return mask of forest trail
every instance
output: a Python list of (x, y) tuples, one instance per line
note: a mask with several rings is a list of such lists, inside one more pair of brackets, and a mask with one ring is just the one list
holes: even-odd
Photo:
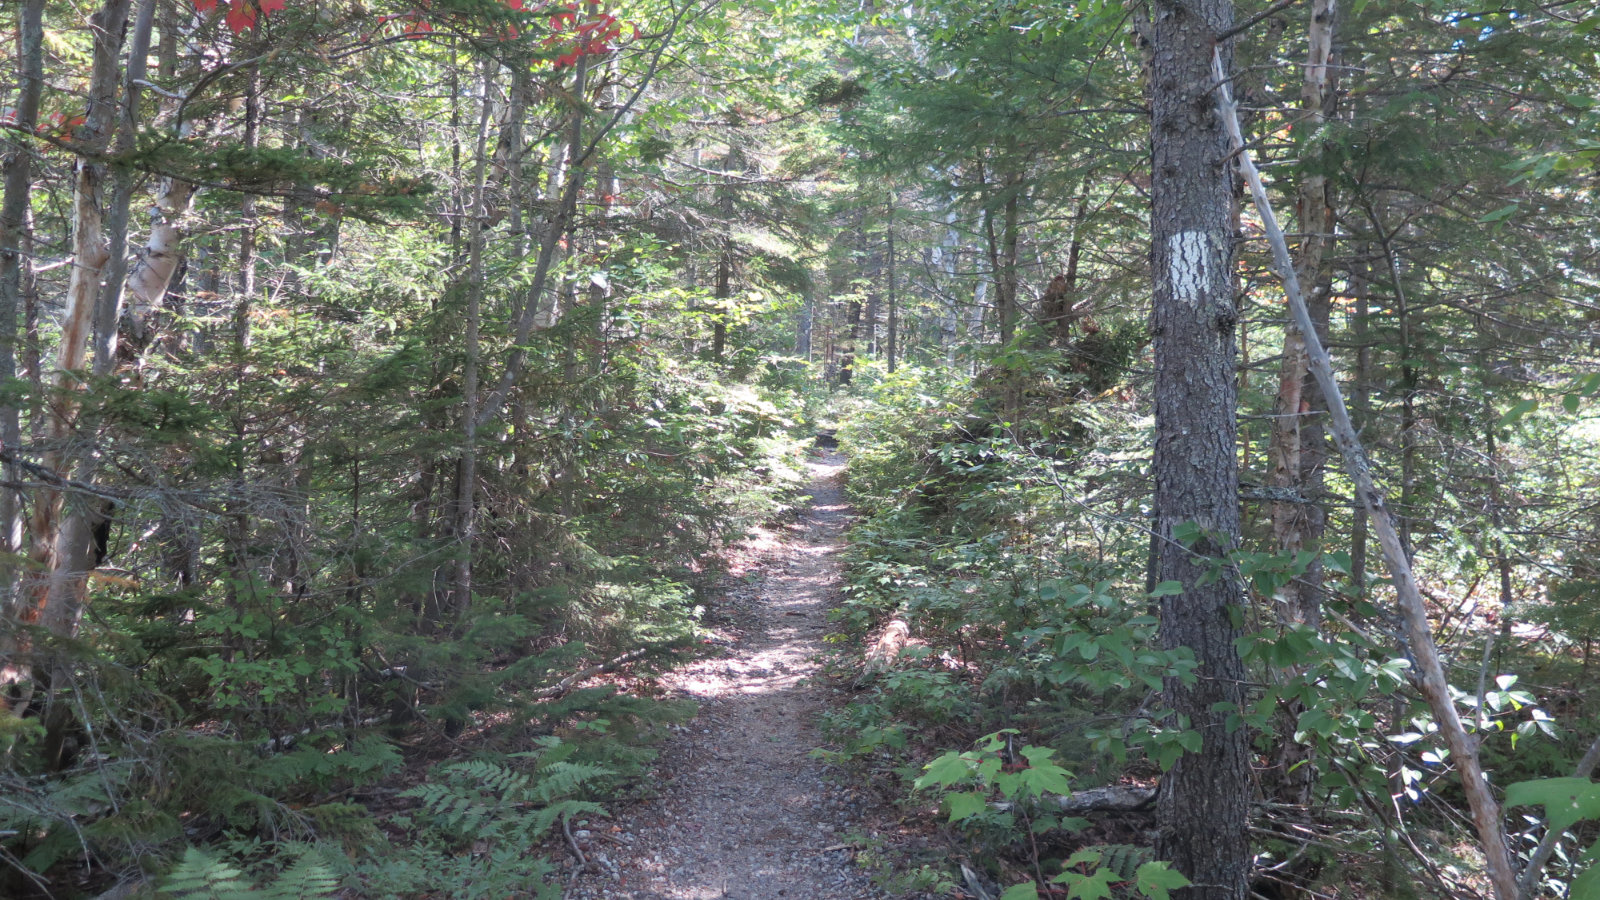
[(619, 900), (862, 900), (881, 896), (851, 861), (842, 836), (857, 823), (865, 797), (828, 782), (823, 764), (808, 755), (822, 741), (815, 722), (825, 708), (824, 687), (807, 682), (818, 674), (829, 600), (839, 585), (842, 532), (850, 517), (842, 493), (843, 457), (832, 453), (811, 462), (810, 505), (796, 522), (758, 537), (751, 548), (763, 555), (766, 575), (753, 592), (729, 591), (727, 613), (740, 633), (727, 654), (695, 663), (663, 678), (670, 693), (700, 703), (700, 713), (665, 747), (655, 771), (660, 795), (576, 835), (589, 860), (570, 897)]

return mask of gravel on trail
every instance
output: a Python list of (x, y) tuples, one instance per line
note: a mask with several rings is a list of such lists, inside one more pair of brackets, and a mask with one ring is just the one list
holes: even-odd
[(755, 591), (728, 591), (729, 615), (742, 633), (722, 657), (701, 660), (663, 677), (669, 695), (696, 700), (700, 715), (674, 732), (655, 768), (659, 796), (573, 832), (588, 864), (566, 896), (586, 900), (875, 900), (883, 896), (852, 862), (847, 835), (870, 810), (870, 793), (843, 788), (809, 752), (822, 742), (815, 721), (827, 705), (828, 686), (816, 683), (829, 604), (839, 586), (842, 532), (850, 517), (842, 495), (843, 457), (831, 453), (811, 462), (811, 503), (796, 523), (767, 536), (766, 547), (757, 546), (767, 573)]

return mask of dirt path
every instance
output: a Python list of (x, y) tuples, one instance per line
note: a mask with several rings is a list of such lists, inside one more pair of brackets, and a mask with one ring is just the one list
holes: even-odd
[(814, 722), (825, 707), (824, 688), (805, 682), (817, 672), (828, 602), (838, 585), (842, 531), (849, 518), (840, 487), (843, 459), (832, 454), (812, 463), (811, 505), (796, 524), (755, 542), (767, 573), (756, 591), (730, 591), (728, 611), (739, 634), (726, 656), (699, 662), (665, 677), (670, 693), (695, 699), (702, 710), (665, 749), (656, 770), (661, 796), (597, 827), (598, 834), (576, 833), (591, 862), (569, 897), (643, 900), (862, 900), (881, 896), (851, 863), (841, 836), (855, 825), (863, 798), (826, 780), (823, 765), (807, 755), (821, 742)]

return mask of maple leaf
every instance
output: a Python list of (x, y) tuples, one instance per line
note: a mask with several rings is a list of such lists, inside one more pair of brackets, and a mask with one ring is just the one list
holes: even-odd
[(241, 33), (245, 30), (254, 27), (257, 17), (257, 12), (250, 0), (233, 0), (225, 17), (225, 23), (236, 35)]
[(194, 4), (196, 11), (201, 13), (208, 12), (216, 8), (218, 0), (194, 0)]
[(266, 16), (275, 11), (280, 11), (286, 9), (286, 4), (285, 0), (259, 0), (258, 5), (259, 11), (262, 16)]

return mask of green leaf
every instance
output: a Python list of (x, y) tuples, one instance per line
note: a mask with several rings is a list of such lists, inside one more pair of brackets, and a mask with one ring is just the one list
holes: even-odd
[(1564, 831), (1580, 820), (1600, 818), (1600, 786), (1586, 778), (1565, 777), (1519, 782), (1511, 785), (1506, 789), (1505, 806), (1509, 808), (1519, 806), (1544, 806), (1549, 827), (1557, 831)]
[(1111, 867), (1102, 867), (1091, 875), (1083, 876), (1067, 872), (1068, 900), (1111, 900), (1113, 893), (1112, 884), (1121, 880), (1119, 874)]
[(1519, 210), (1519, 205), (1516, 203), (1511, 203), (1481, 217), (1478, 221), (1480, 223), (1488, 223), (1502, 220), (1509, 217)]
[(986, 809), (987, 799), (984, 794), (975, 792), (964, 792), (949, 794), (946, 799), (950, 824), (972, 817), (981, 813)]
[(1039, 896), (1036, 885), (1031, 881), (1026, 883), (1015, 885), (1009, 888), (1001, 895), (1000, 900), (1038, 900)]
[(925, 773), (913, 783), (916, 788), (923, 789), (933, 785), (947, 787), (965, 780), (970, 776), (971, 770), (966, 760), (962, 759), (960, 755), (952, 752), (936, 758), (925, 766)]
[(1191, 521), (1185, 521), (1174, 526), (1172, 533), (1173, 539), (1185, 547), (1190, 549), (1203, 535), (1203, 530), (1195, 523)]
[(1169, 891), (1188, 886), (1192, 883), (1182, 874), (1170, 868), (1170, 864), (1164, 861), (1155, 861), (1143, 864), (1136, 870), (1135, 881), (1137, 889), (1142, 895), (1153, 900), (1170, 900)]
[(1062, 863), (1063, 867), (1069, 869), (1079, 865), (1087, 864), (1095, 866), (1099, 865), (1103, 857), (1103, 851), (1086, 847), (1078, 850)]
[(1152, 598), (1159, 598), (1168, 596), (1181, 595), (1184, 591), (1184, 587), (1181, 581), (1169, 580), (1160, 583), (1148, 594)]
[(1538, 404), (1536, 400), (1528, 399), (1519, 402), (1506, 412), (1500, 419), (1498, 425), (1502, 427), (1514, 424), (1527, 414), (1537, 408)]

